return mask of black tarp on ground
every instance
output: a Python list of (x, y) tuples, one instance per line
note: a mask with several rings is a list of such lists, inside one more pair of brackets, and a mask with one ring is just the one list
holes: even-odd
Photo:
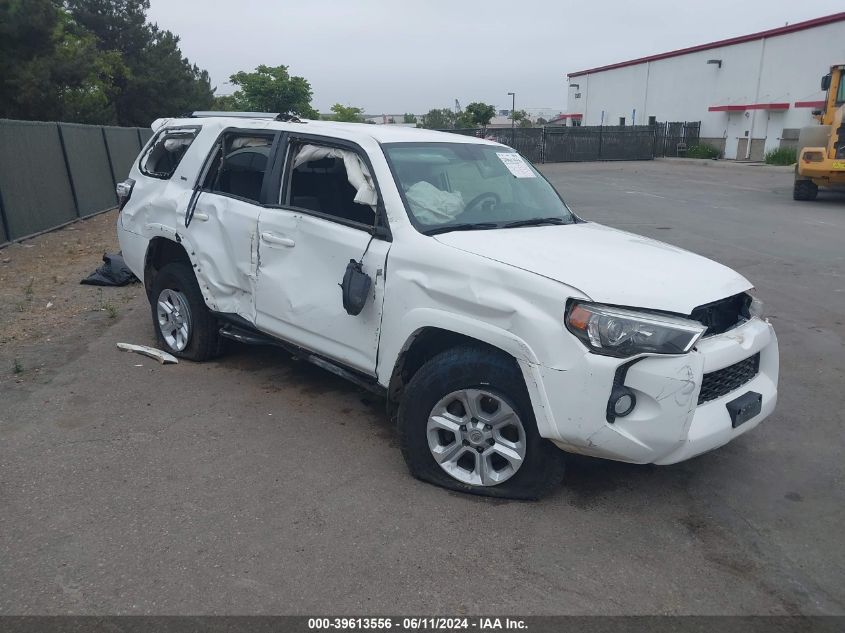
[(103, 254), (103, 264), (87, 277), (79, 282), (82, 284), (100, 286), (122, 286), (139, 281), (126, 265), (122, 255), (118, 254)]

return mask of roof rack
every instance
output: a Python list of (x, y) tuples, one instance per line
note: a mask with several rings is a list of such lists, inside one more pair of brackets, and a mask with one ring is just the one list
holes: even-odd
[(280, 121), (302, 123), (300, 119), (294, 115), (289, 113), (244, 112), (244, 111), (239, 112), (227, 111), (193, 111), (188, 118), (203, 118), (220, 117), (243, 118), (247, 118), (270, 119)]

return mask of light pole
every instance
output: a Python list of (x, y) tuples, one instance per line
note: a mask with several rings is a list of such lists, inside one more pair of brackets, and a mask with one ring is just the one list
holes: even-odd
[(512, 96), (512, 108), (511, 112), (512, 126), (512, 146), (515, 150), (515, 92), (507, 92), (508, 95)]

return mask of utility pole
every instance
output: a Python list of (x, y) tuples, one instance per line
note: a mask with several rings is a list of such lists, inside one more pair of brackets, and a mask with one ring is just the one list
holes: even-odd
[(512, 146), (515, 150), (515, 92), (510, 92), (506, 93), (512, 97), (512, 108), (511, 112), (512, 128)]

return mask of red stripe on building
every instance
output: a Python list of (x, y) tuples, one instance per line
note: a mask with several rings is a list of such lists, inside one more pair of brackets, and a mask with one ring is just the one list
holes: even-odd
[(845, 20), (845, 11), (834, 14), (747, 35), (722, 40), (631, 60), (566, 74), (570, 78), (598, 72), (640, 64), (712, 49), (727, 46), (788, 34)]
[(766, 104), (756, 104), (734, 105), (728, 105), (710, 106), (707, 111), (714, 112), (728, 112), (752, 110), (786, 110), (790, 108), (789, 103), (770, 103)]
[(799, 108), (806, 108), (823, 109), (825, 105), (825, 101), (798, 101), (794, 103), (794, 107)]

